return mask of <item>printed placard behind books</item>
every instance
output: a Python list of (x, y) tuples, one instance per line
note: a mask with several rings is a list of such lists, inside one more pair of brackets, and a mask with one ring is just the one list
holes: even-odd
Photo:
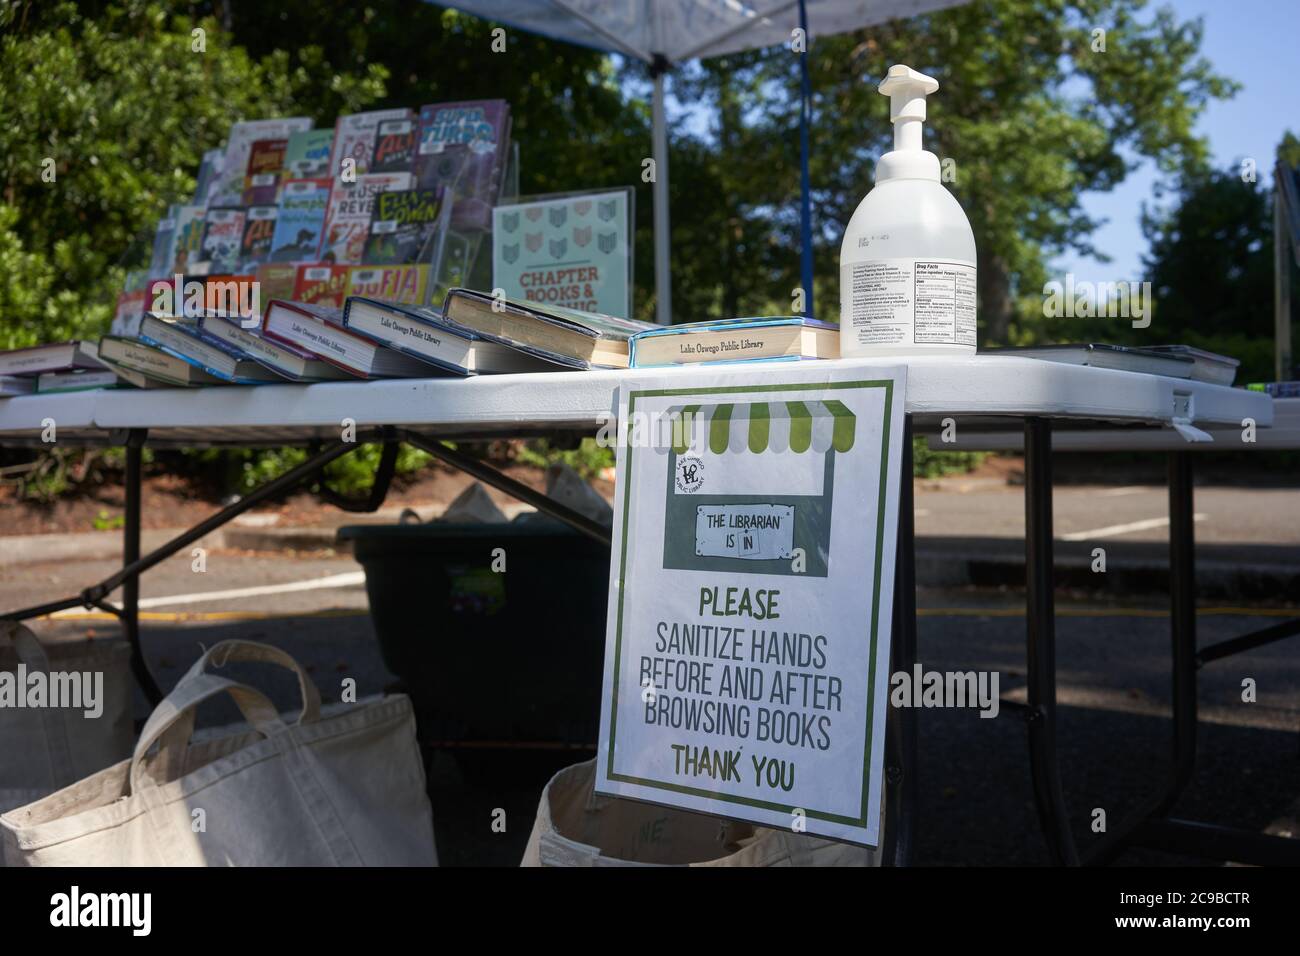
[(619, 438), (607, 632), (596, 791), (871, 846), (879, 844), (906, 367), (806, 364), (679, 369), (676, 374), (631, 371), (619, 391)]

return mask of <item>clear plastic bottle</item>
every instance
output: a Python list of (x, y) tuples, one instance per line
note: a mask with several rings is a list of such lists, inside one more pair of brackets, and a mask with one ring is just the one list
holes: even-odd
[(892, 66), (878, 91), (890, 97), (895, 138), (894, 150), (883, 155), (876, 165), (876, 184), (858, 206), (846, 230), (840, 254), (841, 301), (840, 342), (842, 357), (947, 354), (972, 355), (976, 350), (976, 247), (968, 219), (954, 196), (941, 183), (939, 158), (921, 148), (926, 96), (938, 89), (937, 81), (906, 66)]

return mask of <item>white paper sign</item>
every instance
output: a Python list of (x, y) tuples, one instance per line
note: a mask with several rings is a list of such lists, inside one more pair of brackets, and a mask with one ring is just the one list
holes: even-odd
[(620, 388), (615, 517), (596, 791), (874, 846), (879, 844), (889, 652), (906, 368), (839, 361), (776, 368), (747, 366), (636, 373)]

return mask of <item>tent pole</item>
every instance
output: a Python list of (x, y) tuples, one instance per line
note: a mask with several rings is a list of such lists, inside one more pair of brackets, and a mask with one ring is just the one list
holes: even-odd
[(656, 296), (656, 322), (661, 325), (670, 325), (672, 320), (670, 262), (669, 169), (664, 98), (664, 75), (669, 67), (668, 60), (657, 53), (651, 65), (651, 73), (654, 85), (652, 114), (653, 128), (652, 146), (655, 174), (653, 184), (653, 215)]
[(809, 160), (809, 132), (811, 101), (811, 85), (807, 59), (807, 50), (809, 41), (805, 0), (799, 0), (800, 25), (803, 35), (803, 49), (800, 53), (801, 89), (800, 124), (801, 172), (801, 285), (804, 295), (804, 314), (810, 318), (814, 316), (813, 299), (813, 262)]

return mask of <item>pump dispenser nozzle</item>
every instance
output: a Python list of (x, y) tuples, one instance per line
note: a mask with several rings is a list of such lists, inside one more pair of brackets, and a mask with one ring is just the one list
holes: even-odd
[(883, 155), (877, 165), (876, 182), (899, 178), (939, 179), (939, 165), (937, 157), (922, 148), (922, 124), (926, 118), (926, 96), (939, 90), (937, 80), (902, 64), (891, 66), (886, 77), (877, 88), (880, 93), (890, 98), (890, 114), (894, 129), (894, 150)]

